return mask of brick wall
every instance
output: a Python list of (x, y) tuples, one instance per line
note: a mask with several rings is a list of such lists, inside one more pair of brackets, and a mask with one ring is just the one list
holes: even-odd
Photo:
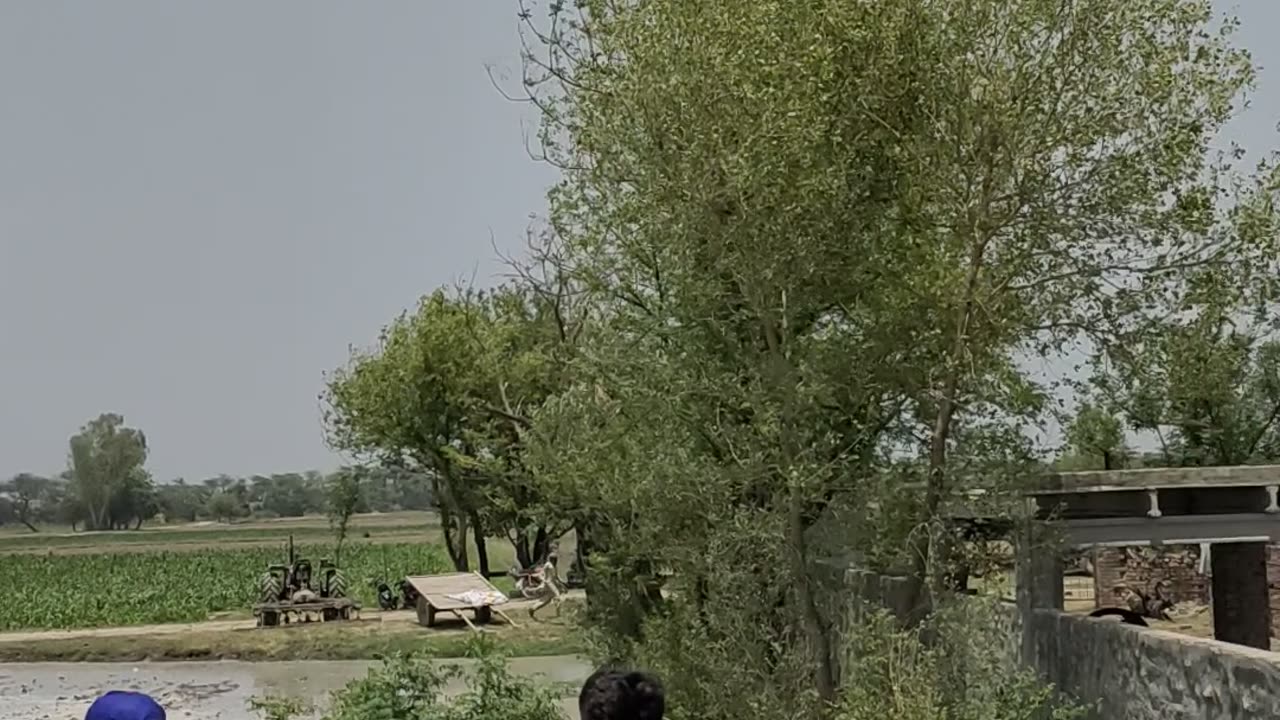
[[(1198, 571), (1200, 552), (1199, 545), (1165, 546), (1158, 550), (1150, 547), (1114, 548), (1097, 548), (1092, 552), (1096, 606), (1114, 606), (1123, 604), (1114, 592), (1115, 585), (1124, 583), (1148, 593), (1156, 580), (1167, 578), (1173, 582), (1173, 599), (1177, 602), (1210, 603), (1211, 571), (1201, 575)], [(1273, 635), (1280, 638), (1280, 545), (1268, 546), (1267, 573), (1269, 588)]]
[[(1170, 545), (1158, 549), (1150, 547), (1096, 548), (1093, 555), (1095, 594), (1098, 606), (1114, 606), (1123, 604), (1114, 589), (1118, 585), (1123, 584), (1146, 593), (1150, 592), (1157, 581), (1166, 579), (1172, 581), (1171, 594), (1174, 602), (1188, 602), (1209, 603), (1209, 576), (1199, 572), (1200, 550), (1198, 545)], [(1280, 580), (1280, 557), (1276, 557), (1276, 577)], [(1280, 598), (1273, 598), (1276, 603)]]

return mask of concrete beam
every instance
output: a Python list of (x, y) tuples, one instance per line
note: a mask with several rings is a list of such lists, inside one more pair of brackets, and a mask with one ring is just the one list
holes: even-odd
[(1068, 546), (1125, 545), (1160, 545), (1226, 542), (1265, 542), (1280, 543), (1280, 515), (1267, 513), (1247, 514), (1163, 516), (1159, 518), (1137, 517), (1064, 520), (1046, 523)]
[(1280, 485), (1280, 465), (1259, 465), (1186, 468), (1151, 468), (1123, 470), (1066, 472), (1047, 475), (1029, 495), (1038, 495), (1091, 492), (1109, 492), (1145, 489)]

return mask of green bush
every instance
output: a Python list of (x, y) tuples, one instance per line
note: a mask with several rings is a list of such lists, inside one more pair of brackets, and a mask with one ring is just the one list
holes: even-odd
[(870, 614), (848, 630), (843, 649), (844, 688), (837, 720), (1058, 720), (1074, 720), (1085, 716), (1083, 708), (1043, 684), (1031, 672), (1015, 666), (1010, 640), (1000, 609), (984, 601), (964, 600), (943, 608), (923, 627), (914, 631), (901, 631), (886, 613)]
[[(364, 677), (353, 681), (333, 693), (321, 720), (563, 720), (554, 688), (512, 675), (506, 658), (486, 636), (473, 639), (467, 654), (476, 664), (468, 671), (456, 665), (445, 665), (419, 654), (399, 654), (385, 659)], [(250, 708), (265, 720), (290, 720), (309, 709), (292, 698), (263, 697), (250, 700)], [(466, 690), (452, 698), (444, 698), (445, 687), (456, 678), (462, 678)]]

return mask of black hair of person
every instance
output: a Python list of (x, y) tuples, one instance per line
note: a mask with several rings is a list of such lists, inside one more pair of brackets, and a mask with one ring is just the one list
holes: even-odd
[(579, 708), (581, 720), (661, 720), (665, 709), (665, 695), (660, 681), (654, 676), (644, 672), (603, 668), (592, 674), (585, 682), (579, 695)]

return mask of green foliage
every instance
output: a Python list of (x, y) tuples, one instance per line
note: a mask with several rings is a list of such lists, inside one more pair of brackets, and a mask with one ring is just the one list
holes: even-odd
[(1280, 342), (1271, 337), (1267, 324), (1252, 324), (1232, 317), (1231, 309), (1215, 305), (1197, 308), (1189, 319), (1171, 319), (1158, 324), (1144, 339), (1110, 355), (1108, 364), (1100, 368), (1094, 380), (1098, 393), (1120, 406), (1132, 427), (1154, 433), (1159, 440), (1164, 465), (1223, 465), (1273, 462), (1280, 458), (1280, 347)]
[[(360, 456), (414, 469), (430, 476), (445, 531), (446, 547), (459, 570), (469, 567), (465, 539), (468, 527), (482, 526), (484, 532), (512, 536), (522, 563), (528, 563), (568, 527), (555, 525), (523, 466), (521, 433), (529, 421), (523, 413), (539, 405), (557, 388), (559, 371), (551, 348), (567, 341), (562, 319), (535, 294), (509, 286), (487, 291), (437, 291), (421, 301), (415, 313), (402, 315), (383, 330), (377, 349), (353, 353), (350, 363), (333, 374), (326, 387), (326, 421), (332, 445)], [(542, 547), (532, 548), (527, 541), (531, 531)]]
[(347, 468), (331, 476), (327, 490), (328, 519), (335, 535), (336, 546), (335, 551), (335, 561), (340, 563), (342, 548), (347, 536), (348, 528), (352, 515), (356, 512), (361, 499), (361, 478), (359, 469)]
[(1067, 443), (1074, 455), (1065, 469), (1120, 469), (1126, 465), (1129, 452), (1125, 440), (1125, 429), (1121, 419), (1100, 405), (1085, 402), (1079, 407), (1067, 430)]
[[(529, 11), (526, 90), (544, 113), (543, 147), (563, 176), (550, 195), (550, 221), (564, 245), (564, 264), (591, 299), (593, 322), (574, 361), (574, 383), (535, 412), (523, 456), (544, 494), (576, 507), (591, 554), (590, 610), (610, 655), (639, 659), (674, 680), (673, 699), (690, 717), (814, 717), (841, 695), (835, 668), (837, 568), (847, 562), (908, 563), (920, 584), (956, 564), (939, 518), (978, 488), (1006, 508), (1036, 457), (1021, 431), (1046, 417), (1048, 394), (1024, 368), (1027, 354), (1055, 357), (1083, 337), (1104, 348), (1171, 314), (1198, 268), (1255, 278), (1275, 252), (1271, 170), (1244, 177), (1208, 148), (1254, 76), (1247, 54), (1231, 45), (1232, 22), (1212, 30), (1210, 5), (1200, 0), (944, 2), (683, 2), (549, 3), (549, 23)], [(931, 707), (964, 708), (963, 696), (949, 684)], [(914, 503), (893, 490), (893, 481), (924, 486)]]
[(245, 516), (248, 510), (235, 493), (228, 490), (219, 490), (212, 493), (207, 500), (204, 510), (209, 517), (221, 522), (228, 522), (233, 519)]
[(36, 523), (49, 520), (60, 499), (57, 492), (57, 488), (50, 479), (27, 473), (20, 473), (6, 483), (0, 483), (0, 498), (5, 501), (14, 521), (21, 523), (34, 532), (38, 531)]
[[(563, 720), (553, 689), (512, 675), (503, 656), (489, 643), (477, 639), (467, 654), (476, 664), (469, 671), (452, 664), (446, 665), (419, 654), (398, 654), (385, 659), (363, 678), (355, 680), (332, 694), (330, 703), (321, 720)], [(266, 720), (287, 720), (302, 710), (286, 698), (256, 699), (252, 706)], [(445, 699), (442, 694), (449, 683), (461, 677), (467, 688), (455, 697)]]
[[(351, 472), (346, 467), (328, 475), (314, 471), (251, 476), (247, 478), (216, 477), (197, 484), (189, 484), (181, 478), (155, 487), (158, 506), (167, 522), (189, 522), (204, 518), (227, 520), (250, 515), (261, 517), (297, 517), (328, 512), (329, 506), (327, 490), (337, 474)], [(429, 479), (420, 475), (395, 469), (372, 466), (360, 468), (359, 498), (356, 503), (356, 512), (383, 512), (430, 509), (433, 505)]]
[(290, 720), (298, 716), (310, 713), (312, 708), (305, 702), (292, 696), (274, 696), (256, 697), (250, 698), (248, 705), (250, 711), (258, 715), (264, 720)]
[(466, 656), (476, 663), (465, 676), (466, 689), (449, 703), (448, 711), (440, 715), (441, 720), (563, 720), (554, 686), (542, 685), (532, 680), (514, 675), (509, 670), (506, 656), (491, 638), (479, 636), (472, 640)]
[(68, 475), (76, 504), (77, 518), (87, 530), (119, 529), (138, 525), (156, 512), (150, 475), (144, 468), (148, 452), (145, 437), (141, 431), (124, 426), (124, 417), (116, 414), (103, 414), (85, 425), (70, 441), (70, 457)]
[[(838, 720), (1015, 720), (1073, 720), (1086, 717), (1085, 709), (1070, 701), (1056, 696), (1052, 688), (1041, 684), (1029, 670), (1010, 671), (1010, 657), (1001, 652), (1012, 641), (999, 621), (1001, 613), (1011, 612), (973, 602), (950, 605), (926, 626), (911, 632), (898, 629), (896, 622), (883, 613), (869, 615), (849, 628), (844, 654), (847, 682), (835, 716)], [(924, 637), (936, 637), (936, 642), (925, 642)]]
[[(206, 620), (211, 612), (247, 611), (257, 599), (259, 577), (269, 564), (282, 562), (282, 548), (261, 547), (248, 549), (211, 549), (180, 552), (143, 552), (53, 555), (22, 554), (0, 555), (0, 577), (22, 579), (0, 584), (0, 630), (52, 629), (199, 621)], [(419, 544), (358, 544), (349, 546), (343, 554), (343, 571), (353, 580), (350, 590), (365, 606), (375, 606), (374, 590), (362, 579), (439, 572), (448, 567), (438, 547)], [(298, 553), (315, 561), (331, 555), (331, 545), (301, 545)]]

